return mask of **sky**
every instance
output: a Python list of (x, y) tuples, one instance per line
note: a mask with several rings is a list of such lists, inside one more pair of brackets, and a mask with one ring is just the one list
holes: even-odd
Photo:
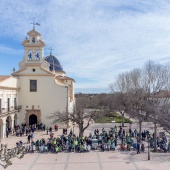
[(36, 27), (36, 31), (40, 32), (45, 43), (45, 56), (50, 55), (49, 47), (53, 48), (53, 54), (60, 62), (67, 75), (75, 79), (75, 87), (78, 92), (104, 92), (109, 91), (108, 87), (110, 83), (114, 82), (116, 76), (120, 73), (131, 70), (135, 68), (141, 68), (148, 60), (152, 60), (162, 64), (170, 62), (170, 0), (0, 0), (0, 75), (10, 75), (14, 67), (18, 71), (18, 64), (23, 58), (24, 54), (24, 50), (21, 44), (32, 27), (33, 18), (35, 17), (35, 22), (42, 24)]

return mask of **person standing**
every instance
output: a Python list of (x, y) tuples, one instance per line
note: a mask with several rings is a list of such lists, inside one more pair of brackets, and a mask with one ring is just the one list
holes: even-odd
[(29, 145), (30, 143), (30, 139), (31, 137), (29, 133), (27, 138), (28, 140)]
[(52, 127), (50, 127), (49, 130), (50, 133), (52, 133)]
[(47, 136), (48, 134), (49, 128), (47, 126), (46, 128)]
[(6, 137), (8, 138), (9, 133), (7, 129), (6, 132)]

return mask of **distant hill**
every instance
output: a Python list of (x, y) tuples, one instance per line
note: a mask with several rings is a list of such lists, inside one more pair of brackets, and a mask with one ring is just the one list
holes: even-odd
[(110, 92), (109, 88), (75, 88), (75, 94), (81, 93), (84, 94), (95, 94), (106, 93), (110, 93)]

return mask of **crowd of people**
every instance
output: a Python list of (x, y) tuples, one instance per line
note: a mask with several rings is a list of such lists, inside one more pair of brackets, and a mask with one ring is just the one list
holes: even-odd
[[(98, 129), (95, 129), (93, 134), (90, 133), (89, 136), (84, 136), (80, 137), (75, 135), (71, 129), (67, 135), (67, 129), (63, 129), (63, 134), (59, 137), (55, 137), (51, 126), (50, 128), (46, 128), (47, 134), (49, 136), (48, 140), (44, 139), (44, 138), (36, 140), (34, 140), (34, 133), (30, 133), (27, 137), (26, 152), (36, 152), (36, 151), (41, 153), (44, 152), (56, 153), (64, 151), (69, 152), (73, 152), (71, 151), (78, 152), (88, 152), (92, 149), (97, 149), (102, 151), (109, 150), (115, 150), (119, 145), (118, 149), (122, 150), (122, 151), (126, 150), (130, 151), (132, 149), (137, 151), (137, 154), (141, 153), (140, 152), (145, 150), (144, 142), (145, 140), (150, 141), (150, 145), (152, 148), (153, 144), (153, 140), (154, 134), (152, 134), (148, 131), (142, 131), (141, 135), (137, 130), (138, 129), (132, 130), (133, 129), (126, 130), (121, 127), (122, 126), (118, 127), (116, 126), (107, 131), (103, 128), (100, 132)], [(55, 131), (59, 130), (58, 129), (58, 125), (54, 126)], [(163, 140), (166, 140), (161, 138), (161, 141), (159, 139), (158, 141), (158, 145)]]
[[(42, 123), (38, 124), (34, 124), (27, 127), (25, 123), (22, 123), (19, 127), (19, 125), (15, 126), (12, 131), (9, 126), (7, 131), (12, 134), (18, 136), (23, 136), (23, 135), (27, 137), (26, 152), (33, 151), (45, 152), (46, 151), (53, 153), (57, 153), (65, 150), (65, 151), (69, 152), (73, 151), (78, 152), (89, 151), (92, 149), (99, 149), (103, 151), (108, 150), (114, 150), (118, 147), (121, 150), (126, 150), (130, 151), (132, 149), (137, 151), (137, 154), (145, 150), (144, 141), (149, 141), (150, 147), (154, 148), (154, 132), (152, 135), (149, 131), (143, 130), (140, 135), (137, 129), (132, 130), (131, 128), (125, 130), (125, 129), (120, 126), (119, 127), (115, 126), (111, 128), (107, 132), (104, 128), (99, 131), (99, 129), (95, 129), (93, 134), (90, 133), (89, 136), (84, 136), (80, 137), (75, 135), (71, 129), (69, 133), (65, 127), (63, 130), (63, 134), (59, 137), (54, 136), (53, 130), (58, 131), (58, 125), (54, 125), (53, 127), (46, 127), (46, 125)], [(165, 135), (160, 136), (162, 137), (157, 137), (157, 144), (161, 149), (165, 150), (165, 145), (167, 145), (166, 151), (170, 151), (170, 141), (169, 144)], [(48, 140), (43, 138), (35, 141), (34, 138), (34, 131), (46, 131), (46, 135), (50, 135), (49, 136)], [(19, 141), (18, 144), (22, 144)]]
[(21, 136), (25, 135), (27, 136), (28, 134), (35, 133), (33, 132), (37, 130), (40, 131), (45, 131), (46, 127), (46, 125), (42, 123), (38, 124), (33, 124), (27, 127), (26, 124), (27, 123), (23, 123), (20, 125), (14, 125), (14, 126), (13, 130), (9, 125), (6, 129), (6, 137), (8, 137), (10, 133), (11, 134), (17, 136)]

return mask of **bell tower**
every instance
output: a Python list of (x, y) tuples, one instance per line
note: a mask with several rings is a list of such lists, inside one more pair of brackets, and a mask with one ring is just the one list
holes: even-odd
[(24, 60), (25, 64), (29, 64), (27, 65), (34, 64), (42, 64), (44, 55), (44, 48), (45, 44), (42, 38), (40, 33), (36, 31), (35, 32), (35, 27), (34, 25), (33, 30), (32, 30), (27, 33), (28, 37), (27, 35), (25, 39), (22, 43), (22, 44), (24, 47), (25, 52), (24, 56)]

